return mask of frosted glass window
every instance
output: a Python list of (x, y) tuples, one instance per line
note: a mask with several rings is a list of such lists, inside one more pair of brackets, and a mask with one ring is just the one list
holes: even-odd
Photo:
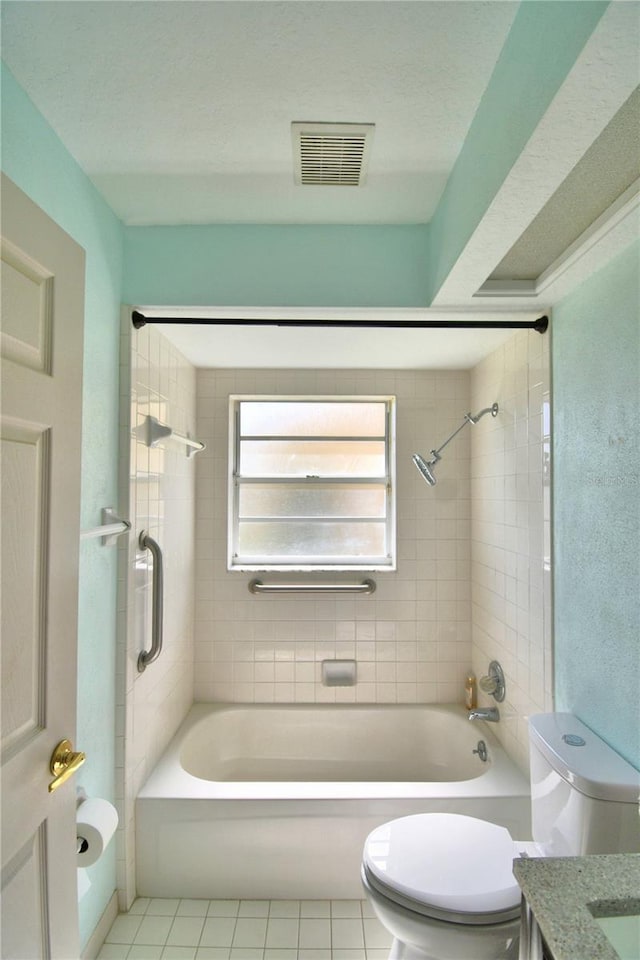
[(229, 568), (246, 570), (321, 569), (395, 569), (394, 397), (322, 397), (230, 397)]
[(384, 524), (372, 522), (368, 523), (328, 522), (318, 523), (298, 521), (292, 521), (281, 523), (240, 521), (238, 545), (240, 555), (247, 557), (270, 558), (283, 557), (288, 564), (291, 557), (304, 558), (309, 561), (335, 556), (343, 552), (352, 557), (368, 557), (381, 554), (384, 548)]
[(357, 484), (284, 484), (244, 484), (239, 491), (239, 520), (266, 518), (369, 518), (384, 519), (386, 515), (386, 491), (378, 486)]
[(277, 476), (306, 477), (312, 476), (333, 477), (344, 476), (379, 477), (385, 474), (385, 442), (350, 440), (331, 441), (319, 440), (314, 441), (293, 439), (289, 440), (274, 439), (257, 441), (240, 439), (240, 472), (243, 477)]
[(282, 401), (242, 402), (240, 412), (240, 428), (243, 436), (320, 436), (341, 437), (345, 436), (384, 437), (385, 433), (386, 408), (384, 403), (376, 402), (359, 403), (318, 401), (314, 402), (283, 400)]

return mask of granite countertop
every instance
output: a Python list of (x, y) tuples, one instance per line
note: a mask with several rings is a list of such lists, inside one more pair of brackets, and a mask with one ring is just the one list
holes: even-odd
[(617, 954), (594, 918), (640, 914), (640, 853), (559, 858), (522, 858), (514, 861), (514, 873), (544, 937), (556, 960), (620, 960)]

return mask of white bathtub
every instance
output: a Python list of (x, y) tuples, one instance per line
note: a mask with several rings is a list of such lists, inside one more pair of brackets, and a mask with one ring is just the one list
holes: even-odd
[[(373, 827), (395, 817), (422, 812), (459, 812), (488, 819), (507, 827), (514, 837), (526, 839), (530, 836), (529, 785), (506, 755), (486, 722), (470, 723), (462, 707), (432, 705), (227, 705), (196, 704), (138, 796), (136, 807), (137, 895), (151, 897), (317, 899), (362, 897), (358, 872), (364, 840)], [(473, 751), (481, 738), (488, 744), (488, 760), (483, 763)]]

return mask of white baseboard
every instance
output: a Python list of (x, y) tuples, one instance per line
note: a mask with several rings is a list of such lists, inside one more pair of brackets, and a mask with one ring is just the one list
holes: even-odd
[(97, 957), (103, 945), (105, 938), (118, 914), (118, 896), (115, 890), (112, 896), (86, 945), (81, 954), (81, 960), (96, 960)]

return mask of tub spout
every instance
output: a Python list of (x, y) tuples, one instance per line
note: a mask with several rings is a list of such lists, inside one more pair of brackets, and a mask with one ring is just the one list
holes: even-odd
[(491, 722), (499, 722), (500, 716), (498, 708), (494, 707), (490, 707), (486, 708), (477, 708), (469, 712), (468, 720), (485, 720)]

